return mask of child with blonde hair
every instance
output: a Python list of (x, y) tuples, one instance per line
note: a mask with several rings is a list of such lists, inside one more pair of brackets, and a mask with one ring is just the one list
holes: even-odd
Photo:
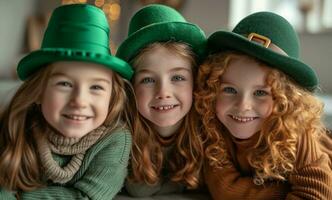
[(331, 167), (332, 144), (331, 137), (326, 134), (326, 129), (321, 120), (323, 105), (314, 95), (313, 91), (318, 85), (317, 77), (313, 69), (299, 60), (299, 41), (293, 28), (285, 19), (278, 15), (270, 12), (259, 12), (248, 16), (239, 22), (232, 32), (224, 31), (217, 31), (208, 38), (208, 47), (209, 55), (200, 68), (198, 78), (198, 90), (196, 94), (196, 108), (201, 116), (204, 127), (203, 137), (206, 141), (205, 148), (206, 163), (204, 172), (205, 180), (213, 199), (332, 199), (332, 172)]
[(127, 168), (131, 146), (131, 136), (125, 108), (131, 91), (129, 80), (134, 72), (126, 62), (111, 55), (109, 47), (109, 26), (103, 11), (94, 6), (82, 4), (59, 6), (54, 10), (44, 37), (41, 49), (33, 52), (24, 57), (18, 65), (17, 71), (20, 79), (24, 81), (16, 93), (0, 119), (0, 199), (61, 199), (112, 199), (123, 185), (127, 172)]
[(144, 196), (180, 192), (187, 188), (197, 188), (200, 184), (200, 174), (203, 158), (203, 151), (202, 142), (197, 127), (197, 117), (192, 105), (193, 99), (194, 79), (197, 68), (197, 59), (203, 57), (206, 38), (204, 32), (197, 26), (188, 22), (175, 10), (169, 7), (161, 5), (149, 5), (137, 11), (130, 21), (128, 38), (118, 47), (117, 56), (131, 63), (135, 72), (132, 82), (136, 98), (131, 100), (133, 105), (137, 105), (138, 111), (133, 120), (133, 143), (128, 180), (126, 182), (126, 189), (131, 196)]

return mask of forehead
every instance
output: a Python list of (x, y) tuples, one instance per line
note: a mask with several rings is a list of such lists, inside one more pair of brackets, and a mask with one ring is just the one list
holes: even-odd
[(75, 78), (103, 78), (108, 79), (112, 77), (112, 70), (108, 69), (104, 66), (99, 64), (86, 62), (68, 61), (59, 61), (61, 62), (56, 62), (51, 64), (52, 67), (51, 76), (57, 75), (61, 75), (68, 76)]
[(236, 57), (238, 58), (231, 59), (226, 69), (221, 78), (222, 81), (225, 82), (236, 84), (237, 83), (246, 84), (250, 84), (265, 85), (267, 76), (269, 72), (270, 71), (268, 67), (264, 66), (260, 63), (253, 59), (245, 57)]
[(164, 47), (160, 46), (160, 47), (152, 49), (144, 53), (141, 57), (137, 63), (138, 64), (134, 67), (136, 72), (147, 71), (159, 73), (170, 71), (175, 69), (179, 70), (179, 69), (192, 71), (191, 70), (192, 66), (190, 59), (180, 55), (178, 53), (170, 51), (170, 50)]

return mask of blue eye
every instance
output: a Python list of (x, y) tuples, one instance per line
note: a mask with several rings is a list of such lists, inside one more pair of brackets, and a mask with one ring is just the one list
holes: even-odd
[(70, 82), (64, 81), (60, 81), (56, 83), (56, 85), (66, 87), (72, 87), (72, 84)]
[(269, 93), (263, 90), (256, 90), (254, 93), (254, 95), (260, 97), (261, 96), (265, 96), (269, 95)]
[(186, 79), (184, 77), (179, 75), (176, 75), (172, 77), (171, 80), (174, 81), (182, 81)]
[(104, 88), (102, 86), (98, 85), (94, 85), (90, 87), (91, 89), (96, 90), (104, 90)]
[(156, 81), (150, 77), (145, 77), (147, 78), (144, 78), (139, 82), (145, 84), (151, 83), (154, 83)]
[(225, 87), (225, 89), (224, 87), (222, 91), (225, 93), (230, 94), (237, 94), (237, 93), (236, 89), (235, 89), (231, 87)]

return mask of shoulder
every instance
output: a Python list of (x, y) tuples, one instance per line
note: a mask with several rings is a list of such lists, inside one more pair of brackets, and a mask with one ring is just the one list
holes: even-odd
[(307, 133), (306, 133), (304, 134), (303, 134), (298, 137), (296, 159), (296, 168), (301, 168), (305, 166), (311, 165), (319, 160), (323, 157), (325, 157), (324, 154), (326, 154), (322, 151), (321, 146), (319, 141), (321, 136), (311, 135)]
[(116, 129), (106, 135), (91, 148), (90, 147), (89, 151), (86, 156), (88, 155), (92, 157), (96, 160), (101, 159), (101, 160), (105, 159), (112, 160), (112, 162), (122, 162), (127, 163), (129, 158), (130, 150), (131, 152), (132, 139), (130, 131), (126, 129), (120, 128), (122, 129)]
[(96, 143), (97, 146), (114, 145), (118, 146), (119, 145), (131, 145), (132, 141), (132, 139), (131, 134), (129, 130), (124, 128), (118, 128), (114, 130), (111, 130), (113, 131), (107, 133), (98, 143)]
[(332, 134), (329, 130), (326, 134), (322, 134), (319, 138), (319, 143), (322, 151), (328, 155), (329, 157), (329, 162), (331, 170), (332, 168)]

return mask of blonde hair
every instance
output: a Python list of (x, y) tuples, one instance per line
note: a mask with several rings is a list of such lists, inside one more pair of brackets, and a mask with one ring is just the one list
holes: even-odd
[[(41, 69), (30, 77), (18, 88), (9, 105), (2, 114), (0, 118), (0, 186), (10, 190), (16, 190), (29, 191), (43, 186), (42, 176), (43, 174), (41, 167), (35, 142), (32, 136), (33, 132), (40, 129), (33, 128), (36, 126), (47, 126), (45, 121), (41, 113), (40, 108), (37, 104), (40, 100), (52, 70), (52, 65)], [(106, 125), (114, 128), (128, 126), (128, 125), (122, 122), (128, 122), (128, 111), (124, 111), (125, 107), (128, 107), (127, 94), (133, 93), (130, 83), (122, 78), (117, 74), (113, 72), (111, 98), (109, 108), (109, 113), (104, 123)]]
[[(158, 134), (151, 126), (150, 122), (147, 120), (136, 111), (136, 114), (133, 120), (133, 142), (131, 162), (131, 172), (128, 178), (129, 181), (138, 182), (144, 182), (151, 185), (155, 184), (160, 180), (160, 176), (163, 164), (166, 162), (170, 165), (170, 179), (175, 182), (180, 182), (186, 185), (190, 188), (194, 188), (198, 187), (199, 183), (200, 170), (202, 165), (203, 148), (198, 129), (197, 114), (193, 107), (184, 118), (181, 128), (179, 129), (175, 140), (176, 146), (172, 154), (172, 158), (166, 161), (164, 157), (163, 158), (162, 147), (158, 142), (156, 135)], [(137, 67), (146, 54), (157, 48), (163, 47), (168, 49), (172, 53), (190, 61), (193, 67), (193, 74), (196, 74), (196, 66), (195, 57), (188, 45), (182, 43), (172, 42), (167, 42), (163, 43), (154, 43), (141, 50), (141, 52), (134, 58), (133, 65)], [(136, 105), (135, 99), (132, 99), (132, 105)]]
[(204, 127), (203, 136), (206, 141), (205, 152), (209, 165), (215, 168), (220, 168), (231, 164), (230, 156), (225, 143), (224, 136), (229, 134), (227, 128), (216, 118), (215, 104), (221, 82), (221, 77), (228, 66), (231, 60), (245, 57), (256, 60), (259, 65), (266, 66), (271, 69), (267, 78), (267, 85), (271, 86), (271, 91), (274, 101), (273, 109), (271, 114), (266, 120), (262, 126), (258, 141), (248, 155), (249, 164), (254, 168), (255, 172), (254, 181), (261, 183), (268, 179), (286, 180), (289, 173), (293, 171), (296, 159), (296, 146), (298, 141), (298, 137), (304, 134), (314, 137), (326, 131), (321, 121), (323, 104), (315, 98), (312, 93), (303, 88), (296, 83), (285, 74), (277, 69), (269, 67), (265, 63), (244, 54), (232, 52), (224, 52), (209, 56), (201, 66), (198, 75), (198, 90), (195, 94), (196, 101), (195, 106), (198, 112), (202, 117), (202, 122)]

